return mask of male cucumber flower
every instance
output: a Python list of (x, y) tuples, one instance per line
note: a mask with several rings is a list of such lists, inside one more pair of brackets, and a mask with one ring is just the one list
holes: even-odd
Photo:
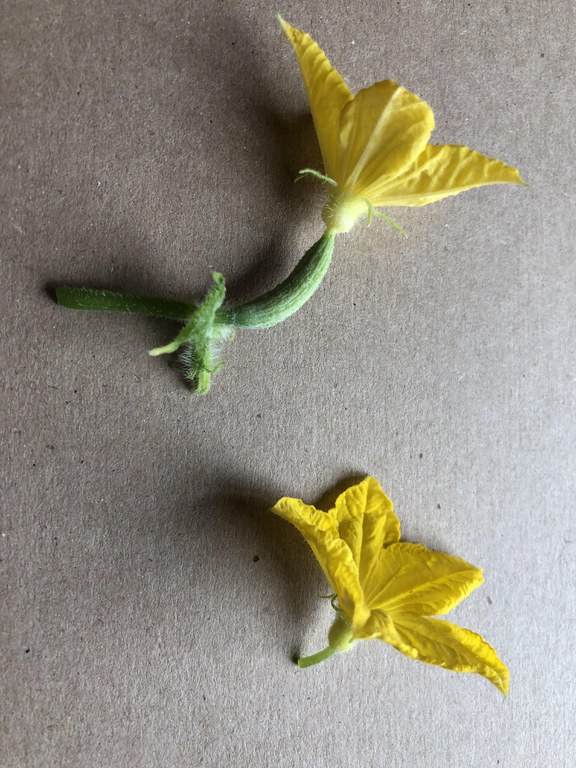
[(334, 508), (324, 512), (297, 499), (284, 497), (271, 510), (294, 525), (306, 539), (330, 583), (337, 602), (337, 617), (329, 633), (329, 647), (312, 656), (299, 659), (299, 666), (306, 667), (324, 660), (336, 652), (348, 650), (358, 640), (375, 638), (387, 642), (408, 657), (459, 672), (471, 672), (484, 676), (504, 694), (508, 692), (508, 671), (493, 649), (478, 634), (433, 616), (443, 616), (483, 582), (482, 571), (462, 559), (415, 544), (400, 541), (400, 526), (391, 502), (375, 479), (369, 477), (349, 488), (337, 498)]
[(330, 198), (323, 212), (323, 219), (329, 230), (335, 233), (348, 232), (361, 216), (373, 216), (375, 207), (421, 206), (475, 187), (498, 183), (524, 184), (518, 171), (514, 168), (463, 146), (435, 146), (428, 143), (434, 126), (433, 112), (427, 103), (392, 80), (378, 82), (354, 95), (318, 45), (309, 35), (291, 26), (279, 17), (286, 36), (292, 44), (299, 62), (322, 154), (326, 176), (319, 175), (332, 185)]

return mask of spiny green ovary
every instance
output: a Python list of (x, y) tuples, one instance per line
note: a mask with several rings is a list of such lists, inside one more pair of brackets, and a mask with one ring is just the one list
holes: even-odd
[(284, 321), (298, 310), (308, 301), (318, 288), (330, 266), (334, 245), (334, 233), (326, 232), (304, 255), (289, 277), (275, 288), (252, 301), (235, 308), (222, 308), (217, 312), (216, 321), (241, 328), (258, 329), (270, 327)]

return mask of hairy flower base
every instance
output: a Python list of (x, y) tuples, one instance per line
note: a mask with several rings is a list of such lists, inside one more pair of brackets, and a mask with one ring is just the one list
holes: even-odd
[(336, 234), (345, 233), (349, 232), (358, 221), (361, 218), (369, 215), (372, 206), (367, 200), (350, 195), (346, 195), (341, 193), (336, 193), (330, 197), (322, 212), (322, 218), (328, 230)]

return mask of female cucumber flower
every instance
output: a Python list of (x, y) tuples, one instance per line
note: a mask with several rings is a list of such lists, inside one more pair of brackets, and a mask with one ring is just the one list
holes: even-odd
[(480, 635), (433, 616), (443, 616), (483, 582), (482, 571), (462, 559), (415, 544), (400, 541), (400, 526), (391, 502), (375, 479), (369, 477), (349, 488), (337, 498), (334, 508), (324, 512), (293, 498), (281, 498), (271, 510), (294, 525), (306, 539), (333, 589), (337, 617), (329, 631), (329, 647), (312, 656), (298, 659), (299, 666), (306, 667), (324, 660), (336, 652), (348, 650), (358, 640), (375, 638), (387, 642), (406, 656), (455, 671), (476, 673), (486, 678), (504, 694), (508, 692), (508, 671), (493, 649)]
[(152, 356), (179, 353), (185, 379), (200, 394), (208, 393), (213, 375), (220, 369), (219, 348), (222, 342), (233, 338), (236, 331), (261, 330), (285, 321), (306, 304), (320, 286), (331, 264), (337, 234), (349, 231), (360, 217), (376, 215), (400, 229), (390, 218), (374, 209), (378, 206), (423, 205), (473, 187), (495, 183), (523, 183), (516, 170), (464, 147), (428, 145), (434, 122), (431, 109), (418, 97), (391, 81), (377, 83), (354, 96), (318, 46), (310, 37), (279, 19), (297, 54), (308, 94), (327, 175), (306, 168), (303, 172), (315, 175), (331, 186), (331, 195), (322, 215), (326, 228), (283, 281), (245, 303), (232, 305), (226, 301), (226, 285), (222, 273), (213, 272), (213, 283), (203, 298), (197, 301), (182, 301), (89, 288), (58, 286), (55, 293), (58, 304), (72, 309), (136, 313), (178, 321), (182, 327), (172, 340), (149, 351)]
[(435, 146), (428, 143), (434, 126), (433, 112), (427, 103), (392, 80), (378, 82), (352, 95), (342, 77), (332, 66), (323, 51), (309, 35), (291, 26), (279, 17), (283, 30), (292, 44), (299, 62), (322, 154), (326, 176), (309, 170), (332, 185), (330, 198), (323, 212), (323, 219), (329, 230), (335, 233), (348, 232), (360, 217), (375, 214), (390, 220), (374, 211), (375, 207), (421, 206), (475, 187), (498, 183), (524, 184), (518, 171), (514, 168), (463, 146)]

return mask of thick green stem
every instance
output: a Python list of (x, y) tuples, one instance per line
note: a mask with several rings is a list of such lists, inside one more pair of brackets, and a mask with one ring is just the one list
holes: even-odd
[(55, 289), (57, 303), (65, 307), (74, 309), (100, 311), (121, 312), (140, 314), (171, 319), (184, 322), (196, 308), (197, 304), (180, 302), (173, 300), (123, 294), (105, 290), (60, 286)]

